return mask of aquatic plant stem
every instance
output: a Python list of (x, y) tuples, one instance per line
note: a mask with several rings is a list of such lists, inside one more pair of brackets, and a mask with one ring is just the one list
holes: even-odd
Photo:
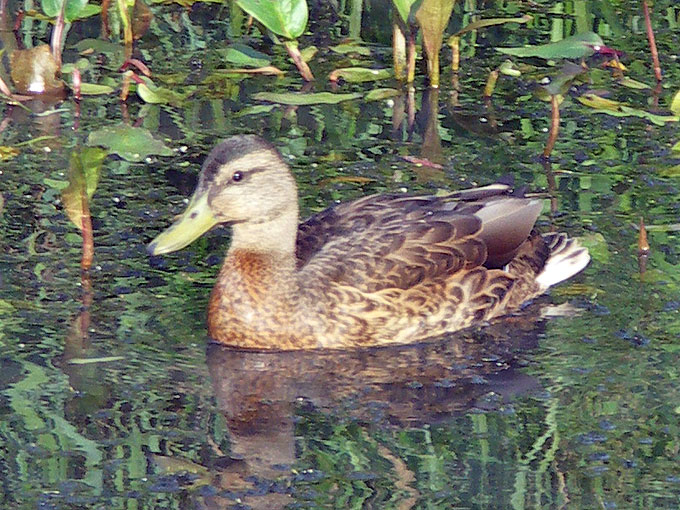
[(126, 60), (131, 58), (133, 41), (132, 27), (129, 10), (128, 11), (126, 0), (117, 0), (118, 10), (123, 24), (124, 46), (125, 51), (124, 54)]
[(550, 134), (547, 142), (543, 152), (543, 158), (549, 158), (556, 142), (559, 131), (560, 114), (559, 109), (559, 100), (557, 95), (551, 95), (551, 104), (552, 108), (551, 123)]
[(460, 61), (460, 37), (456, 36), (452, 36), (449, 41), (450, 46), (452, 51), (452, 60), (451, 67), (453, 72), (456, 73), (459, 71)]
[(650, 246), (648, 242), (646, 229), (643, 218), (641, 216), (639, 226), (638, 249), (638, 263), (640, 276), (644, 274), (646, 270), (647, 261), (650, 253)]
[(655, 41), (655, 36), (651, 22), (651, 18), (649, 6), (646, 0), (642, 0), (642, 4), (646, 29), (650, 47), (650, 50), (652, 58), (654, 71), (657, 82), (662, 82), (662, 75), (658, 53)]
[(406, 37), (404, 33), (404, 28), (397, 13), (393, 12), (393, 21), (392, 25), (393, 31), (392, 45), (393, 51), (393, 65), (395, 78), (400, 81), (403, 81), (406, 77)]
[(51, 39), (50, 43), (52, 55), (56, 64), (58, 69), (61, 69), (63, 40), (65, 24), (64, 12), (66, 3), (64, 3), (55, 21), (54, 27), (51, 35)]
[(299, 49), (297, 41), (287, 40), (289, 41), (284, 41), (284, 45), (289, 55), (295, 64), (301, 76), (304, 80), (309, 82), (315, 80), (315, 79), (308, 65), (303, 59)]
[(412, 84), (414, 81), (415, 74), (416, 56), (416, 43), (415, 38), (416, 34), (414, 29), (412, 27), (408, 27), (407, 48), (407, 83)]
[(496, 84), (500, 74), (498, 68), (489, 73), (485, 87), (484, 92), (484, 97), (487, 98), (491, 97), (495, 89)]

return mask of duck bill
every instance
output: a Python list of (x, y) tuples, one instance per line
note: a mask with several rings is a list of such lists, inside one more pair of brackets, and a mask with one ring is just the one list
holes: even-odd
[(193, 196), (187, 208), (181, 216), (168, 228), (160, 234), (148, 245), (147, 250), (150, 255), (160, 255), (180, 250), (191, 243), (203, 234), (219, 223), (210, 209), (207, 198), (207, 192), (202, 194)]

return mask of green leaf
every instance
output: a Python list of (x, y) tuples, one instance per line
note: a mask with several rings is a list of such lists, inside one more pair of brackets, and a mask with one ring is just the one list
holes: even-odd
[(59, 13), (61, 9), (62, 3), (63, 5), (63, 0), (41, 0), (41, 6), (43, 11), (47, 16), (52, 17), (56, 17)]
[(174, 152), (162, 142), (154, 138), (148, 130), (143, 128), (133, 127), (123, 124), (116, 126), (106, 127), (90, 133), (87, 141), (87, 145), (92, 146), (102, 146), (108, 149), (109, 153), (116, 154), (128, 161), (137, 162), (141, 161), (150, 155), (171, 156)]
[(160, 87), (154, 84), (152, 80), (146, 77), (140, 77), (144, 83), (137, 83), (137, 95), (147, 103), (154, 104), (168, 104), (177, 106), (182, 104), (195, 90), (195, 87), (186, 87), (182, 93), (163, 87)]
[(454, 0), (423, 0), (415, 15), (417, 22), (421, 29), (423, 45), (427, 55), (428, 75), (431, 87), (439, 87), (439, 53), (442, 45), (443, 33), (448, 24), (454, 4)]
[(88, 358), (73, 358), (68, 361), (69, 364), (74, 365), (85, 365), (99, 363), (107, 363), (115, 361), (125, 360), (126, 358), (122, 356), (108, 356), (110, 357)]
[(276, 34), (291, 39), (295, 39), (303, 33), (306, 27), (308, 19), (308, 9), (306, 0), (235, 0), (238, 6), (257, 20), (264, 25), (267, 29)]
[(400, 16), (404, 23), (408, 23), (411, 9), (416, 0), (393, 0), (393, 4), (397, 10)]
[(87, 4), (89, 0), (41, 0), (41, 6), (45, 14), (50, 17), (57, 17), (63, 6), (64, 10), (64, 18), (67, 23), (69, 23), (76, 19), (80, 13)]
[(65, 22), (69, 23), (77, 19), (79, 15), (88, 2), (88, 0), (66, 0), (65, 7), (64, 16)]
[(648, 120), (656, 125), (663, 126), (669, 122), (676, 122), (680, 121), (680, 116), (664, 116), (655, 114), (642, 110), (628, 106), (623, 103), (602, 98), (594, 94), (585, 94), (577, 98), (581, 103), (595, 109), (595, 113), (602, 113), (617, 117), (639, 117)]
[(392, 74), (389, 69), (374, 69), (358, 67), (352, 67), (348, 68), (343, 68), (334, 70), (330, 73), (329, 78), (332, 81), (337, 81), (341, 79), (351, 83), (356, 83), (376, 81), (389, 78)]
[(603, 46), (604, 44), (600, 36), (592, 32), (586, 32), (569, 37), (557, 42), (542, 45), (513, 48), (496, 48), (496, 50), (502, 53), (519, 57), (537, 57), (547, 59), (574, 58), (583, 58), (592, 55), (595, 51), (594, 47)]
[(244, 44), (235, 43), (217, 51), (220, 57), (225, 61), (239, 66), (257, 68), (267, 66), (271, 63), (271, 59), (266, 55)]
[(252, 95), (253, 99), (288, 105), (304, 105), (327, 104), (337, 104), (341, 102), (360, 98), (363, 95), (359, 93), (335, 94), (326, 92), (306, 94), (294, 93), (276, 93), (262, 92)]
[(81, 94), (86, 95), (97, 95), (110, 94), (114, 92), (114, 88), (106, 85), (87, 83), (81, 83), (80, 88)]

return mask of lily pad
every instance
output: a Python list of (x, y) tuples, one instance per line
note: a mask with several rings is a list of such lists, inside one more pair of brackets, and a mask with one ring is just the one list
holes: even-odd
[(107, 148), (110, 153), (115, 154), (128, 161), (135, 162), (139, 162), (151, 155), (169, 156), (173, 155), (173, 151), (162, 142), (156, 139), (151, 135), (150, 131), (144, 128), (133, 127), (126, 125), (117, 125), (119, 126), (106, 127), (89, 134), (87, 142), (88, 146), (101, 146)]
[(537, 57), (547, 59), (574, 58), (583, 58), (592, 55), (604, 45), (601, 37), (593, 32), (586, 32), (569, 37), (557, 42), (540, 45), (509, 48), (496, 48), (497, 51), (506, 54), (519, 57)]
[(363, 95), (359, 93), (335, 94), (326, 92), (306, 94), (294, 93), (278, 93), (263, 92), (252, 95), (253, 99), (257, 100), (289, 105), (299, 105), (332, 104), (337, 104), (341, 102), (360, 98)]

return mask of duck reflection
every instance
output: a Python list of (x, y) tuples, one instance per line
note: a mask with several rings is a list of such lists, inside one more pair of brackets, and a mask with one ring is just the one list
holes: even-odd
[[(536, 346), (543, 325), (524, 316), (507, 319), (483, 330), (464, 333), (441, 342), (353, 351), (328, 351), (246, 352), (211, 343), (207, 350), (207, 361), (218, 406), (228, 425), (231, 452), (216, 463), (222, 467), (213, 471), (212, 485), (218, 494), (203, 498), (199, 506), (206, 509), (229, 508), (237, 501), (253, 508), (282, 508), (294, 501), (287, 488), (289, 475), (296, 461), (295, 423), (301, 408), (323, 413), (339, 419), (351, 419), (363, 427), (411, 428), (445, 421), (456, 414), (474, 407), (493, 409), (502, 398), (535, 390), (539, 387), (535, 380), (514, 369), (521, 353)], [(397, 454), (381, 446), (382, 456), (396, 467), (405, 466)], [(408, 509), (417, 502), (417, 491), (413, 488), (404, 503)], [(499, 398), (487, 399), (491, 393)]]

